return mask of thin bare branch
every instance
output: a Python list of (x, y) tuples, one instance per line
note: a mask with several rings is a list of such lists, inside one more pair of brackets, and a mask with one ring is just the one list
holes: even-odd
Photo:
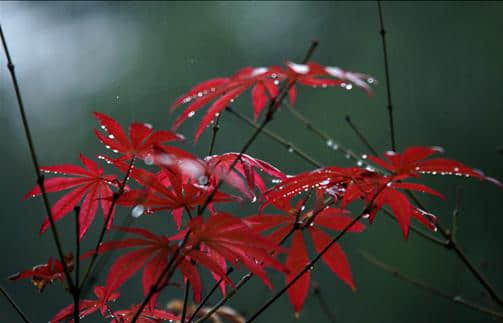
[(386, 40), (386, 31), (384, 27), (381, 5), (381, 1), (377, 0), (379, 18), (380, 26), (380, 36), (381, 34), (383, 52), (385, 73), (386, 82), (387, 98), (387, 107), (389, 118), (389, 123), (391, 142), (392, 151), (396, 151), (395, 133), (393, 117), (393, 107), (391, 95), (390, 78), (387, 47)]
[(7, 59), (7, 66), (11, 76), (16, 95), (19, 111), (21, 115), (23, 126), (28, 143), (31, 157), (37, 178), (37, 183), (40, 187), (46, 212), (50, 223), (51, 229), (58, 253), (59, 259), (62, 264), (65, 276), (70, 292), (73, 293), (74, 285), (67, 265), (64, 259), (64, 252), (54, 220), (51, 210), (50, 203), (46, 193), (44, 182), (44, 177), (41, 172), (33, 141), (27, 119), (22, 98), (15, 71), (15, 67), (12, 61), (1, 25), (0, 26), (0, 36), (5, 54)]
[(18, 314), (25, 323), (31, 323), (31, 322), (26, 315), (16, 303), (8, 293), (2, 285), (0, 285), (0, 290), (7, 300)]
[(395, 277), (406, 282), (407, 282), (432, 294), (462, 305), (480, 312), (499, 318), (503, 318), (503, 313), (494, 310), (466, 300), (460, 296), (453, 296), (442, 290), (431, 286), (419, 280), (411, 278), (408, 276), (402, 273), (397, 269), (376, 259), (376, 258), (369, 254), (363, 251), (359, 253), (361, 253), (365, 260), (374, 265), (385, 271), (391, 273)]

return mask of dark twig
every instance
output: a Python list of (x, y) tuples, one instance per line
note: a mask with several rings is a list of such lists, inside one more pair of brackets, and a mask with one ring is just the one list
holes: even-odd
[[(267, 129), (263, 129), (263, 134), (279, 143), (284, 146), (287, 151), (294, 153), (312, 165), (319, 168), (321, 164), (317, 161), (304, 152), (292, 143), (286, 140), (275, 133)], [(235, 110), (229, 106), (225, 109), (239, 119), (245, 122), (256, 129), (260, 126), (249, 118)]]
[(393, 267), (378, 260), (364, 251), (361, 251), (362, 256), (369, 262), (380, 268), (385, 271), (391, 273), (395, 277), (399, 279), (407, 282), (426, 291), (455, 303), (458, 303), (465, 306), (470, 308), (499, 318), (503, 318), (503, 313), (498, 312), (496, 311), (471, 302), (464, 299), (460, 296), (453, 296), (437, 288), (430, 286), (423, 282), (409, 277), (401, 272), (397, 269)]
[(218, 132), (220, 127), (219, 125), (220, 113), (216, 118), (212, 128), (213, 130), (212, 136), (209, 149), (208, 156), (211, 156), (213, 153), (214, 146), (216, 138)]
[(365, 155), (360, 156), (344, 145), (332, 138), (325, 132), (319, 128), (314, 126), (308, 118), (293, 107), (287, 103), (287, 109), (294, 117), (296, 119), (302, 123), (306, 129), (321, 138), (328, 148), (344, 153), (345, 158), (353, 160), (358, 166), (364, 166), (370, 169), (375, 169), (375, 167), (366, 160), (367, 156)]
[(4, 287), (0, 285), (0, 290), (1, 292), (5, 297), (18, 314), (25, 323), (29, 323), (31, 322), (24, 313), (21, 309), (12, 298), (4, 288)]
[[(204, 306), (209, 300), (212, 295), (213, 295), (224, 280), (224, 278), (220, 278), (211, 289), (209, 292), (205, 297), (200, 303), (194, 311), (191, 316), (188, 320), (188, 322), (192, 322), (198, 313)], [(233, 272), (234, 268), (233, 267), (229, 267), (226, 272), (227, 276)]]
[(383, 17), (382, 16), (381, 1), (377, 0), (379, 18), (380, 26), (380, 33), (382, 41), (383, 53), (384, 58), (385, 76), (386, 80), (387, 100), (387, 106), (389, 117), (389, 122), (391, 142), (392, 150), (396, 151), (395, 133), (394, 129), (393, 112), (393, 108), (391, 96), (390, 78), (389, 73), (388, 56), (386, 42), (386, 31), (384, 27)]
[[(498, 305), (503, 306), (503, 299), (496, 292), (493, 286), (489, 282), (482, 272), (476, 268), (472, 261), (468, 257), (455, 240), (453, 240), (452, 235), (450, 231), (444, 228), (438, 223), (436, 223), (436, 227), (438, 231), (447, 241), (446, 247), (455, 251), (456, 254), (469, 270), (487, 291), (491, 297)], [(406, 192), (420, 208), (426, 211), (426, 209), (418, 199), (412, 192), (408, 191)]]
[(452, 218), (451, 233), (451, 237), (453, 241), (456, 241), (457, 230), (458, 224), (458, 218), (460, 211), (461, 200), (461, 196), (462, 188), (458, 186), (456, 189), (456, 202), (455, 207), (453, 211)]
[(365, 136), (363, 135), (352, 121), (349, 115), (346, 115), (345, 119), (348, 124), (356, 134), (369, 150), (371, 152), (376, 156), (378, 155), (378, 153), (372, 146)]
[(124, 192), (125, 187), (128, 179), (134, 166), (135, 156), (133, 156), (130, 161), (127, 171), (121, 183), (120, 183), (118, 191), (113, 194), (112, 198), (112, 202), (101, 231), (93, 254), (82, 282), (79, 289), (83, 289), (93, 270), (93, 267), (95, 263), (99, 253), (99, 249), (102, 242), (105, 234), (108, 227), (116, 204), (120, 197)]
[(335, 315), (333, 313), (329, 305), (323, 296), (321, 289), (318, 283), (317, 282), (313, 282), (313, 293), (318, 301), (319, 304), (322, 310), (327, 318), (329, 322), (335, 323), (336, 321)]
[(65, 276), (70, 292), (72, 292), (74, 288), (74, 284), (70, 275), (68, 267), (64, 259), (64, 254), (63, 249), (51, 210), (50, 203), (47, 196), (44, 183), (44, 177), (41, 173), (39, 164), (27, 119), (22, 98), (15, 71), (15, 67), (11, 59), (10, 55), (1, 25), (0, 26), (0, 36), (5, 54), (7, 59), (7, 66), (10, 73), (15, 91), (19, 109), (21, 115), (23, 126), (28, 143), (31, 157), (37, 178), (37, 183), (40, 187), (46, 212), (50, 223), (51, 229), (60, 260), (62, 264)]
[(180, 322), (185, 322), (186, 315), (187, 311), (188, 300), (189, 298), (190, 284), (189, 280), (187, 280), (185, 286), (184, 300), (183, 305)]
[(75, 288), (73, 292), (74, 306), (73, 317), (74, 315), (74, 322), (79, 322), (80, 318), (79, 311), (79, 307), (80, 297), (81, 291), (79, 286), (80, 256), (80, 208), (81, 207), (77, 206), (74, 208), (75, 216), (76, 240), (76, 258), (75, 263), (76, 261), (75, 268)]

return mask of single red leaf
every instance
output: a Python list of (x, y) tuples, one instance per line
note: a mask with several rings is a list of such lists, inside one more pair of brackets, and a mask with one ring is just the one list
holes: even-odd
[[(296, 231), (293, 235), (292, 241), (286, 264), (290, 271), (290, 273), (285, 276), (286, 284), (290, 283), (305, 267), (309, 262), (307, 252), (302, 234), (300, 231)], [(306, 271), (288, 290), (287, 293), (296, 313), (300, 312), (307, 297), (309, 289), (311, 275), (310, 271)]]
[[(328, 251), (323, 254), (322, 259), (333, 272), (345, 283), (354, 290), (357, 290), (353, 280), (350, 268), (349, 263), (345, 254), (339, 244), (335, 243), (328, 249)], [(320, 230), (315, 228), (310, 228), (309, 232), (313, 241), (316, 252), (320, 253), (332, 240), (327, 234)]]

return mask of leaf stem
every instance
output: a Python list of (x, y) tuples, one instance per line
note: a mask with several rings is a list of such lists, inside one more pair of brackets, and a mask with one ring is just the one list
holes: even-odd
[(388, 57), (386, 41), (386, 31), (384, 27), (381, 5), (381, 0), (377, 0), (379, 20), (380, 24), (380, 30), (379, 32), (381, 36), (383, 52), (385, 73), (386, 82), (387, 98), (387, 107), (389, 118), (389, 123), (391, 142), (392, 151), (396, 151), (395, 133), (394, 129), (393, 112), (393, 108), (391, 96), (391, 92), (389, 70)]
[(15, 71), (15, 67), (12, 61), (1, 25), (0, 26), (0, 36), (5, 54), (7, 59), (7, 67), (10, 73), (15, 91), (18, 105), (22, 120), (23, 126), (28, 143), (33, 166), (34, 166), (37, 178), (37, 183), (41, 190), (44, 204), (48, 217), (50, 223), (51, 229), (58, 253), (69, 289), (71, 291), (75, 288), (67, 265), (64, 259), (64, 254), (63, 249), (52, 213), (50, 203), (45, 188), (44, 181), (44, 177), (41, 173), (39, 164), (27, 119), (22, 98)]
[(25, 323), (29, 323), (31, 322), (21, 309), (12, 298), (1, 284), (0, 286), (0, 290), (1, 292), (5, 297), (18, 314)]
[(188, 279), (187, 280), (185, 286), (184, 300), (183, 305), (181, 316), (181, 322), (185, 322), (186, 315), (187, 311), (187, 307), (189, 295), (190, 283)]
[(217, 134), (220, 128), (219, 124), (219, 120), (221, 115), (219, 114), (216, 118), (212, 130), (213, 128), (213, 131), (209, 149), (208, 156), (211, 156), (213, 153), (214, 146)]
[[(224, 280), (223, 278), (220, 278), (214, 285), (210, 291), (200, 303), (192, 314), (190, 318), (189, 317), (188, 322), (192, 322), (198, 313), (204, 306), (208, 301), (210, 298), (216, 291), (220, 285)], [(234, 268), (233, 267), (229, 267), (226, 272), (227, 276), (233, 272)]]
[[(268, 129), (263, 129), (263, 134), (277, 142), (285, 147), (285, 149), (294, 153), (315, 167), (320, 167), (321, 164), (299, 148), (290, 142), (273, 132)], [(225, 109), (239, 119), (243, 121), (252, 127), (256, 129), (260, 126), (249, 118), (235, 110), (230, 106)]]
[(74, 208), (75, 216), (76, 242), (76, 249), (75, 272), (75, 288), (73, 292), (74, 306), (73, 317), (74, 315), (74, 322), (79, 322), (80, 320), (79, 310), (79, 306), (81, 290), (79, 286), (80, 257), (80, 208), (81, 207), (77, 206)]
[(323, 296), (321, 289), (318, 283), (317, 282), (313, 282), (313, 293), (318, 301), (319, 304), (322, 310), (327, 318), (329, 322), (335, 323), (336, 321), (335, 315), (332, 312), (329, 305)]
[(328, 134), (319, 128), (314, 126), (311, 120), (310, 120), (304, 115), (292, 106), (289, 104), (287, 104), (287, 109), (292, 115), (292, 116), (303, 124), (305, 128), (322, 139), (327, 146), (335, 151), (340, 151), (344, 154), (347, 159), (352, 159), (358, 166), (362, 166), (369, 167), (373, 169), (376, 167), (367, 161), (365, 156), (360, 156), (347, 147), (328, 135)]
[(372, 146), (365, 136), (363, 135), (352, 121), (349, 115), (346, 115), (345, 119), (348, 124), (357, 135), (360, 139), (366, 146), (369, 151), (372, 152), (376, 157), (378, 154), (378, 153)]
[(487, 314), (500, 318), (503, 318), (503, 313), (482, 306), (471, 302), (464, 299), (460, 296), (453, 296), (441, 290), (428, 285), (421, 281), (411, 278), (406, 275), (402, 273), (397, 269), (376, 259), (376, 258), (365, 252), (361, 251), (362, 256), (370, 263), (376, 266), (385, 271), (391, 273), (395, 277), (399, 279), (407, 282), (413, 285), (429, 292), (433, 294), (453, 302), (458, 303), (467, 307), (478, 311)]

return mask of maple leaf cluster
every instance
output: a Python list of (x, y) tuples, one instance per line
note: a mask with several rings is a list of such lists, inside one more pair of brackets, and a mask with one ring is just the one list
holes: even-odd
[[(140, 322), (156, 322), (164, 320), (180, 320), (180, 316), (158, 308), (158, 297), (164, 287), (173, 285), (172, 276), (178, 271), (184, 282), (190, 283), (195, 303), (200, 302), (204, 291), (200, 270), (208, 270), (219, 285), (223, 295), (236, 286), (228, 276), (230, 266), (244, 268), (254, 274), (269, 288), (273, 288), (266, 269), (273, 269), (283, 274), (287, 285), (298, 273), (306, 272), (287, 292), (295, 312), (300, 312), (307, 297), (312, 273), (304, 270), (310, 259), (306, 241), (312, 241), (314, 248), (331, 271), (354, 291), (356, 287), (347, 257), (340, 244), (336, 243), (324, 252), (337, 232), (362, 233), (366, 226), (359, 221), (355, 221), (347, 207), (358, 200), (363, 202), (365, 212), (359, 216), (373, 222), (379, 210), (387, 207), (396, 218), (405, 238), (407, 238), (412, 218), (434, 231), (436, 216), (417, 207), (411, 202), (409, 192), (416, 191), (443, 198), (442, 194), (418, 181), (426, 174), (452, 174), (500, 183), (457, 161), (431, 156), (442, 151), (437, 147), (409, 147), (401, 153), (387, 151), (383, 158), (372, 156), (367, 157), (379, 170), (354, 167), (330, 166), (289, 176), (270, 163), (246, 154), (230, 152), (200, 158), (175, 145), (183, 144), (184, 136), (167, 130), (155, 131), (149, 123), (132, 123), (127, 134), (119, 123), (108, 115), (95, 112), (99, 128), (94, 131), (99, 141), (115, 155), (98, 157), (104, 166), (81, 154), (82, 166), (67, 164), (40, 167), (42, 171), (58, 175), (44, 180), (42, 189), (38, 184), (24, 196), (32, 197), (46, 193), (66, 191), (52, 206), (51, 215), (58, 222), (80, 205), (79, 222), (79, 239), (84, 239), (101, 207), (107, 229), (112, 229), (118, 207), (128, 208), (134, 217), (170, 214), (176, 226), (175, 233), (165, 229), (159, 234), (140, 227), (113, 227), (129, 236), (123, 239), (106, 241), (83, 255), (82, 260), (113, 251), (122, 252), (109, 269), (103, 286), (94, 287), (95, 299), (80, 300), (78, 311), (81, 318), (96, 312), (113, 322), (131, 322), (137, 315)], [(376, 81), (369, 76), (315, 63), (301, 64), (287, 62), (285, 67), (245, 67), (231, 76), (212, 79), (195, 86), (175, 101), (172, 110), (183, 104), (189, 104), (173, 124), (173, 131), (196, 112), (211, 103), (195, 134), (195, 141), (217, 115), (247, 89), (251, 88), (253, 114), (256, 120), (268, 105), (267, 113), (279, 108), (281, 92), (287, 95), (291, 104), (295, 103), (298, 85), (321, 87), (337, 86), (347, 89), (356, 86), (371, 95), (370, 84)], [(55, 280), (64, 281), (64, 268), (60, 262), (52, 259), (47, 263), (10, 277), (14, 280), (31, 277), (34, 285), (41, 291)], [(110, 303), (119, 299), (119, 289), (140, 271), (143, 295), (149, 298), (146, 307), (136, 304), (125, 310), (114, 310)], [(221, 203), (257, 203), (260, 207), (255, 214), (233, 214), (218, 210)], [(73, 303), (59, 311), (50, 322), (73, 319), (74, 307)], [(50, 225), (46, 217), (39, 232), (44, 233)], [(116, 173), (106, 173), (104, 167), (115, 169)], [(268, 185), (273, 178), (276, 185)], [(224, 192), (229, 187), (233, 193)]]

